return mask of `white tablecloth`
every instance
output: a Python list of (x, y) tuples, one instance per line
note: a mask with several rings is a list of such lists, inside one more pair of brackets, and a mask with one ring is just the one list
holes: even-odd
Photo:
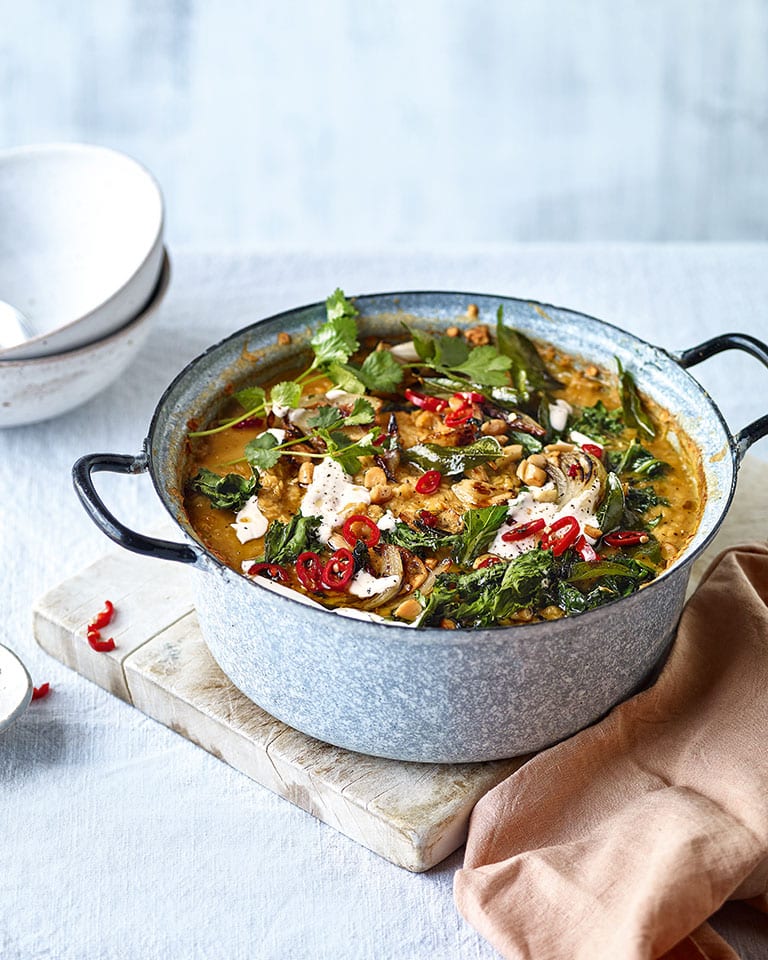
[[(52, 660), (36, 647), (30, 631), (30, 608), (36, 597), (104, 552), (109, 544), (84, 515), (72, 491), (68, 472), (77, 455), (93, 451), (138, 452), (155, 403), (173, 375), (202, 349), (240, 326), (287, 307), (322, 298), (339, 284), (350, 294), (401, 289), (457, 289), (523, 296), (572, 307), (612, 321), (668, 348), (685, 348), (725, 330), (768, 335), (768, 247), (545, 246), (435, 252), (215, 255), (171, 251), (174, 272), (171, 289), (146, 348), (120, 382), (79, 410), (37, 426), (0, 431), (0, 555), (3, 564), (1, 641), (22, 655), (36, 684), (49, 680), (54, 691), (0, 738), (0, 956), (5, 960), (107, 958), (345, 958), (492, 958), (497, 955), (455, 912), (450, 888), (460, 852), (424, 876), (410, 875), (375, 856)], [(768, 411), (768, 372), (750, 359), (729, 353), (697, 369), (734, 429)], [(117, 515), (146, 530), (164, 518), (148, 479), (99, 476), (99, 485)], [(768, 458), (768, 440), (754, 448), (757, 455)]]

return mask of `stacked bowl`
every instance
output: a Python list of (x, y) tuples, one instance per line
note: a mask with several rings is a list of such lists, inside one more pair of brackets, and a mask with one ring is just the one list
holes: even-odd
[(107, 148), (81, 144), (51, 144), (0, 151), (0, 428), (28, 424), (62, 414), (96, 395), (123, 372), (145, 341), (168, 284), (170, 269), (163, 243), (164, 212), (162, 194), (153, 176), (135, 160)]

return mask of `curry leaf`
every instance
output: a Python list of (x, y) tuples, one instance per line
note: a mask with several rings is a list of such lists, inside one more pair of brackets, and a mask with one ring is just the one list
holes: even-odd
[(486, 436), (464, 447), (450, 446), (443, 446), (428, 443), (418, 444), (404, 451), (404, 459), (413, 463), (425, 471), (435, 469), (445, 476), (454, 476), (474, 467), (498, 459), (502, 454), (501, 446), (496, 439), (490, 436)]
[(634, 427), (648, 438), (653, 439), (656, 435), (655, 428), (649, 415), (645, 409), (636, 387), (634, 380), (631, 374), (623, 368), (621, 361), (617, 356), (616, 360), (618, 368), (620, 393), (624, 418), (626, 426)]
[(503, 317), (503, 306), (500, 305), (497, 311), (497, 345), (499, 352), (511, 360), (511, 371), (513, 383), (517, 388), (523, 400), (527, 400), (532, 392), (549, 392), (563, 386), (548, 370), (532, 341), (522, 333), (504, 324)]

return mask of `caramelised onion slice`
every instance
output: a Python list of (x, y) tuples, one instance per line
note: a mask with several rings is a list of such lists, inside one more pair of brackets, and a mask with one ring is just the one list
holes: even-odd
[(603, 464), (594, 456), (577, 448), (571, 451), (549, 451), (546, 456), (545, 470), (548, 476), (556, 485), (558, 497), (558, 503), (562, 505), (570, 504), (588, 513), (594, 513), (604, 497), (607, 475)]
[(373, 610), (391, 601), (400, 591), (403, 585), (404, 567), (400, 550), (392, 544), (380, 544), (369, 550), (370, 563), (374, 574), (377, 578), (392, 577), (398, 577), (397, 581), (381, 592), (376, 594), (370, 598), (356, 604), (360, 609)]

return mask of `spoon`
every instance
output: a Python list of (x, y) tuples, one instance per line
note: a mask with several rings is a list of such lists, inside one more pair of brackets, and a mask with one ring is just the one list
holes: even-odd
[(17, 308), (0, 299), (0, 349), (16, 346), (31, 338), (35, 335), (30, 326), (28, 319)]

